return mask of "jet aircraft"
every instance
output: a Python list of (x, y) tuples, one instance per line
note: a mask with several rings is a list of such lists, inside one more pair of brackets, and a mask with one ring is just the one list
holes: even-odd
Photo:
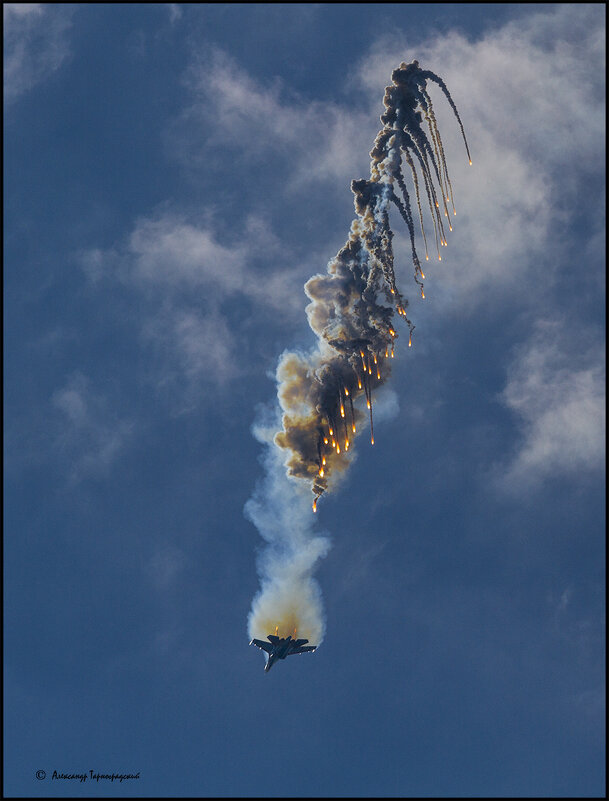
[(281, 638), (277, 635), (267, 634), (268, 642), (256, 639), (252, 639), (249, 645), (254, 645), (267, 653), (268, 658), (264, 669), (267, 673), (277, 659), (284, 659), (290, 655), (316, 651), (317, 646), (304, 645), (309, 641), (306, 639), (292, 639), (291, 634), (286, 638)]

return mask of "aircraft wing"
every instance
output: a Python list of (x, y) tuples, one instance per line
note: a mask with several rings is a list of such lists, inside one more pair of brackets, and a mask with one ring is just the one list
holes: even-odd
[(252, 639), (249, 645), (254, 645), (259, 648), (270, 654), (273, 650), (273, 646), (271, 643), (263, 641), (256, 639)]
[(292, 654), (300, 654), (308, 652), (312, 652), (316, 650), (317, 646), (301, 646), (299, 647), (294, 649), (289, 653)]

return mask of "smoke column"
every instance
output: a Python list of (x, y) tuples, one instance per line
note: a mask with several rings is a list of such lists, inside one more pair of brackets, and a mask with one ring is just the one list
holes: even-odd
[[(254, 599), (249, 617), (249, 635), (264, 640), (269, 633), (295, 634), (319, 645), (324, 635), (323, 609), (319, 587), (312, 575), (317, 560), (329, 550), (329, 539), (314, 533), (309, 491), (313, 493), (312, 512), (316, 511), (319, 496), (333, 488), (349, 464), (355, 438), (369, 421), (370, 441), (374, 445), (373, 394), (388, 378), (398, 334), (394, 328), (394, 313), (407, 323), (410, 347), (414, 326), (407, 315), (408, 302), (396, 285), (389, 210), (393, 204), (408, 227), (415, 281), (424, 299), (424, 274), (415, 245), (415, 218), (404, 175), (403, 163), (411, 177), (426, 261), (440, 254), (456, 210), (442, 143), (426, 82), (438, 84), (451, 106), (461, 130), (470, 165), (469, 150), (458, 111), (443, 80), (414, 61), (392, 71), (392, 84), (385, 89), (382, 125), (371, 152), (370, 178), (351, 181), (357, 218), (352, 222), (348, 241), (328, 265), (326, 274), (312, 276), (303, 287), (310, 302), (305, 311), (318, 340), (310, 353), (285, 352), (281, 357), (276, 372), (281, 419), (274, 427), (256, 428), (255, 435), (267, 445), (265, 478), (246, 506), (246, 513), (268, 544), (258, 563), (262, 587)], [(431, 227), (425, 228), (423, 208), (428, 208)]]

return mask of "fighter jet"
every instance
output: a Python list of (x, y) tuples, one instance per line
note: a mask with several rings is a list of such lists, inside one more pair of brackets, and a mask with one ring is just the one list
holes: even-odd
[(267, 673), (277, 659), (284, 659), (290, 655), (316, 651), (317, 646), (304, 645), (309, 641), (306, 639), (292, 639), (291, 635), (286, 638), (281, 638), (276, 635), (268, 634), (267, 638), (270, 642), (254, 639), (249, 643), (267, 652), (268, 658), (264, 669)]

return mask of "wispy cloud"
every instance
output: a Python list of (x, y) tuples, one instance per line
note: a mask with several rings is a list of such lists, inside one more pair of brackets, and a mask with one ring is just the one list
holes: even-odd
[(9, 103), (44, 80), (61, 66), (70, 54), (68, 34), (74, 9), (64, 4), (3, 4), (4, 35), (4, 86), (5, 98)]
[[(302, 305), (303, 291), (298, 277), (284, 269), (284, 259), (292, 257), (289, 249), (279, 241), (265, 221), (261, 217), (249, 216), (240, 232), (231, 231), (230, 236), (213, 222), (192, 223), (183, 215), (168, 212), (151, 217), (139, 219), (125, 242), (107, 250), (92, 248), (78, 254), (78, 261), (93, 284), (103, 279), (117, 280), (145, 291), (162, 289), (163, 293), (204, 292), (207, 300), (215, 304), (232, 297), (243, 296), (265, 308), (289, 314)], [(202, 216), (209, 217), (204, 210)]]
[(160, 591), (165, 591), (175, 585), (176, 580), (182, 571), (186, 562), (185, 557), (182, 551), (172, 545), (167, 545), (163, 546), (158, 546), (145, 564), (145, 571), (156, 588)]
[(212, 48), (207, 56), (196, 59), (189, 70), (188, 80), (194, 99), (174, 127), (173, 137), (184, 160), (191, 164), (205, 164), (204, 152), (229, 149), (233, 163), (256, 157), (271, 160), (276, 170), (280, 165), (289, 189), (296, 190), (312, 182), (328, 183), (342, 187), (367, 164), (367, 154), (377, 126), (375, 118), (370, 116), (369, 109), (355, 108), (329, 101), (310, 101), (289, 90), (278, 77), (266, 84), (255, 79), (230, 56), (219, 48)]
[[(128, 260), (130, 279), (136, 282), (180, 289), (205, 289), (207, 296), (218, 300), (237, 295), (243, 295), (264, 306), (284, 311), (293, 307), (296, 287), (286, 271), (269, 265), (270, 260), (286, 252), (266, 222), (258, 217), (249, 216), (241, 232), (231, 232), (230, 239), (224, 234), (225, 241), (221, 243), (219, 229), (213, 223), (197, 225), (178, 215), (166, 214), (158, 217), (139, 220), (129, 237), (124, 253)], [(265, 266), (259, 262), (265, 259)]]
[(181, 19), (183, 13), (180, 4), (174, 3), (165, 4), (169, 14), (170, 23), (173, 24), (177, 21)]
[(55, 391), (52, 396), (51, 401), (58, 414), (54, 425), (56, 433), (54, 444), (56, 451), (65, 462), (65, 468), (71, 483), (76, 483), (85, 478), (102, 476), (107, 472), (122, 450), (134, 427), (133, 423), (119, 417), (104, 395), (94, 391), (88, 378), (78, 372), (71, 376), (64, 387)]
[(556, 475), (579, 477), (587, 471), (602, 469), (605, 455), (605, 394), (604, 355), (600, 347), (593, 347), (582, 353), (566, 341), (565, 329), (555, 323), (539, 323), (536, 333), (529, 342), (517, 348), (508, 372), (508, 381), (501, 399), (516, 416), (521, 433), (516, 453), (502, 477), (502, 484), (509, 488), (521, 489)]
[(139, 219), (125, 241), (108, 250), (92, 249), (79, 253), (79, 263), (95, 288), (104, 282), (119, 283), (138, 296), (136, 321), (143, 341), (154, 347), (158, 357), (154, 382), (159, 386), (181, 384), (180, 399), (174, 398), (180, 412), (192, 409), (206, 395), (201, 390), (208, 384), (220, 389), (248, 369), (246, 356), (242, 356), (244, 331), (254, 320), (268, 319), (269, 314), (285, 324), (296, 314), (301, 315), (304, 301), (302, 269), (285, 270), (285, 262), (292, 257), (289, 249), (281, 243), (264, 220), (255, 216), (248, 217), (239, 232), (233, 231), (229, 237), (215, 221), (211, 211), (202, 214), (203, 221), (194, 223), (184, 216), (167, 212), (152, 217)]
[(214, 397), (232, 380), (243, 374), (243, 366), (237, 356), (238, 339), (230, 329), (227, 320), (214, 308), (204, 310), (183, 304), (175, 305), (168, 301), (161, 304), (160, 308), (151, 311), (141, 320), (141, 335), (144, 342), (152, 346), (157, 356), (156, 372), (149, 379), (158, 386), (169, 388), (174, 395), (173, 408), (181, 413), (195, 409), (208, 394), (204, 389), (214, 387)]

